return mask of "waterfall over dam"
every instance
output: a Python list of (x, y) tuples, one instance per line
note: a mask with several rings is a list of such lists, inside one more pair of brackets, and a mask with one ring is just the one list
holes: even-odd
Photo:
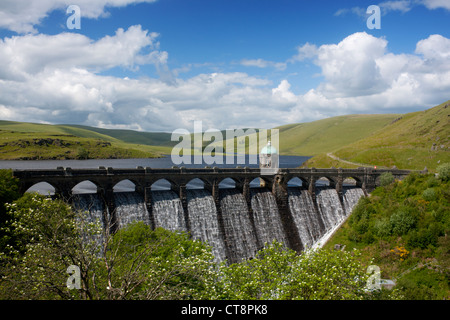
[[(192, 238), (207, 242), (210, 246), (217, 262), (226, 260), (230, 263), (238, 262), (244, 259), (252, 258), (258, 250), (274, 240), (284, 243), (288, 248), (292, 234), (288, 229), (294, 229), (293, 235), (297, 235), (303, 249), (312, 247), (328, 231), (347, 218), (360, 197), (364, 196), (363, 189), (356, 187), (344, 187), (342, 200), (333, 187), (317, 186), (314, 198), (307, 189), (300, 187), (288, 187), (288, 213), (291, 219), (283, 219), (274, 196), (270, 190), (265, 188), (250, 188), (250, 199), (247, 200), (239, 190), (234, 188), (224, 188), (219, 190), (220, 198), (217, 206), (211, 193), (203, 189), (186, 189), (186, 204), (183, 204), (179, 196), (173, 190), (163, 190), (151, 191), (151, 199), (146, 201), (142, 195), (134, 191), (114, 193), (115, 207), (113, 217), (115, 224), (121, 228), (134, 221), (142, 221), (153, 228), (160, 227), (173, 231), (189, 232)], [(88, 211), (91, 219), (104, 220), (103, 213), (109, 215), (108, 208), (97, 194), (76, 194), (72, 199), (75, 208)], [(291, 221), (292, 225), (287, 226), (285, 221)]]
[[(120, 168), (76, 169), (59, 167), (55, 169), (13, 170), (14, 176), (19, 179), (19, 192), (25, 193), (42, 183), (47, 184), (54, 196), (73, 202), (73, 207), (88, 212), (89, 221), (98, 220), (113, 231), (124, 227), (134, 221), (141, 221), (153, 228), (161, 227), (173, 231), (188, 232), (191, 237), (208, 243), (217, 261), (237, 262), (254, 257), (256, 252), (275, 240), (298, 252), (315, 247), (326, 239), (350, 214), (359, 199), (374, 190), (380, 183), (382, 173), (389, 172), (398, 180), (410, 174), (409, 170), (361, 168), (353, 169), (281, 168), (274, 174), (263, 174), (259, 168), (209, 168), (152, 168), (148, 167)], [(96, 241), (101, 241), (100, 235)]]

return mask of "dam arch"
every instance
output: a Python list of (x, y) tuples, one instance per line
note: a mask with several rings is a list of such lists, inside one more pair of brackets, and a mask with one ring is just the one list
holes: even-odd
[(203, 179), (199, 178), (194, 178), (192, 179), (186, 183), (186, 189), (189, 190), (194, 190), (205, 189), (206, 182)]
[(164, 178), (161, 178), (151, 183), (150, 187), (151, 191), (157, 191), (168, 190), (172, 190), (174, 187), (174, 183)]
[(237, 187), (238, 183), (234, 178), (230, 177), (226, 177), (222, 179), (218, 182), (218, 188), (221, 189), (232, 189)]
[(90, 180), (86, 180), (79, 182), (72, 187), (71, 190), (71, 194), (94, 194), (98, 193), (99, 187), (97, 184)]
[(287, 185), (289, 188), (292, 187), (303, 187), (308, 185), (308, 182), (303, 179), (302, 179), (299, 177), (295, 176), (293, 177), (287, 181)]
[(114, 184), (113, 188), (113, 192), (136, 192), (138, 188), (138, 182), (137, 182), (133, 179), (124, 179)]
[(44, 181), (41, 181), (29, 186), (25, 191), (24, 193), (37, 193), (43, 195), (50, 196), (54, 196), (56, 193), (56, 189), (53, 185), (48, 182)]

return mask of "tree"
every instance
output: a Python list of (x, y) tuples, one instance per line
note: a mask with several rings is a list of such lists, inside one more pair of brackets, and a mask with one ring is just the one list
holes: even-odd
[(363, 299), (369, 297), (369, 293), (365, 291), (367, 278), (366, 268), (357, 259), (359, 254), (356, 250), (352, 252), (336, 251), (321, 249), (297, 255), (294, 251), (286, 249), (279, 243), (274, 242), (260, 251), (255, 258), (222, 268), (221, 287), (225, 299), (315, 299)]
[[(114, 234), (108, 232), (111, 226), (108, 220), (104, 227), (100, 221), (90, 222), (87, 216), (89, 212), (76, 212), (67, 204), (61, 200), (54, 200), (38, 194), (27, 194), (8, 206), (10, 219), (7, 228), (17, 241), (12, 245), (8, 245), (1, 256), (5, 268), (0, 276), (0, 298), (5, 299), (205, 299), (214, 294), (215, 268), (211, 249), (201, 242), (189, 239), (187, 234), (172, 232), (161, 229), (152, 230), (141, 222), (132, 224)], [(71, 290), (66, 286), (69, 275), (66, 271), (71, 265), (80, 269), (80, 288)], [(101, 234), (101, 243), (97, 240)]]
[[(82, 216), (83, 212), (77, 214), (71, 210), (70, 206), (60, 200), (54, 200), (41, 195), (27, 193), (21, 198), (8, 206), (10, 219), (5, 227), (13, 236), (16, 240), (13, 245), (8, 245), (2, 254), (2, 258), (6, 266), (1, 281), (1, 294), (10, 299), (57, 299), (92, 298), (89, 275), (96, 267), (99, 250), (93, 243), (84, 241), (82, 236), (101, 232), (98, 224), (89, 224)], [(81, 274), (82, 289), (69, 291), (66, 285), (66, 281), (69, 275), (65, 272), (70, 265), (80, 266)]]
[(211, 249), (202, 242), (190, 239), (186, 233), (173, 232), (160, 228), (153, 230), (147, 225), (142, 222), (135, 222), (120, 230), (110, 238), (110, 242), (105, 244), (106, 253), (103, 257), (106, 274), (104, 278), (108, 289), (107, 294), (107, 299), (205, 299), (216, 295), (215, 290), (216, 267)]
[(394, 181), (394, 177), (391, 172), (384, 172), (384, 173), (380, 175), (380, 185), (382, 186), (386, 186), (390, 184)]
[(437, 170), (439, 178), (443, 181), (450, 181), (450, 163), (443, 163), (437, 167)]
[[(0, 228), (5, 227), (6, 225), (6, 221), (8, 218), (6, 211), (7, 211), (6, 204), (14, 201), (20, 197), (19, 190), (18, 179), (13, 177), (12, 171), (10, 170), (1, 169), (0, 172)], [(10, 233), (2, 232), (0, 238), (0, 252), (3, 252), (5, 249), (7, 244), (12, 245), (14, 241)]]

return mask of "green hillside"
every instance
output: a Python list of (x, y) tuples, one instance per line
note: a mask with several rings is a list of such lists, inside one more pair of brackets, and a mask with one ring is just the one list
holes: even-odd
[(141, 144), (155, 146), (173, 146), (178, 143), (175, 141), (171, 141), (171, 133), (161, 132), (144, 132), (131, 130), (119, 129), (107, 129), (77, 125), (66, 125), (65, 128), (71, 128), (89, 131), (89, 132), (93, 132), (119, 140), (123, 142), (137, 144)]
[[(17, 143), (13, 142), (17, 139), (21, 140), (31, 138), (44, 138), (57, 137), (61, 140), (72, 140), (76, 138), (92, 139), (107, 142), (118, 148), (133, 150), (137, 148), (140, 152), (147, 152), (159, 154), (169, 154), (178, 141), (171, 141), (171, 133), (161, 132), (141, 132), (130, 130), (107, 129), (78, 125), (55, 125), (4, 121), (0, 121), (0, 145), (3, 138), (3, 145), (0, 154), (0, 159), (19, 159), (72, 158), (77, 157), (77, 151), (58, 150), (55, 144), (51, 150), (39, 147), (33, 148), (35, 142), (29, 142), (27, 148), (18, 148)], [(307, 123), (286, 125), (278, 128), (280, 132), (280, 152), (284, 155), (302, 155), (311, 156), (333, 149), (333, 150), (367, 136), (374, 131), (384, 127), (399, 116), (398, 115), (352, 115), (335, 117)], [(107, 156), (105, 148), (101, 154), (96, 150), (90, 151), (90, 157)], [(83, 148), (95, 148), (95, 144), (91, 145), (84, 143)], [(223, 145), (225, 150), (226, 141), (214, 141)], [(209, 145), (211, 141), (203, 141), (203, 147)], [(221, 130), (223, 138), (226, 138), (225, 130)], [(191, 133), (191, 143), (193, 147), (194, 139)], [(246, 139), (246, 145), (250, 141), (258, 141), (251, 139)], [(81, 139), (79, 143), (87, 142)], [(247, 129), (242, 129), (245, 134)], [(120, 154), (116, 150), (114, 154)], [(143, 153), (145, 157), (150, 155)], [(13, 137), (15, 133), (18, 137)], [(237, 142), (235, 137), (235, 147)], [(132, 153), (137, 156), (136, 152)]]
[(280, 149), (282, 154), (289, 155), (296, 155), (313, 156), (325, 152), (333, 151), (358, 140), (367, 137), (375, 131), (380, 129), (388, 125), (394, 120), (400, 116), (396, 114), (383, 114), (379, 115), (353, 115), (339, 116), (307, 123), (293, 124), (277, 127), (280, 131)]
[(359, 249), (362, 254), (361, 259), (379, 267), (382, 279), (393, 279), (396, 283), (395, 288), (407, 299), (419, 299), (448, 300), (450, 296), (450, 238), (448, 234), (450, 230), (450, 163), (440, 165), (438, 170), (439, 178), (432, 174), (423, 174), (413, 173), (402, 181), (388, 182), (374, 190), (369, 197), (362, 198), (352, 212), (351, 216), (326, 244), (325, 248), (333, 248), (337, 243), (342, 248), (345, 244), (345, 250), (351, 252), (354, 248)]
[(312, 167), (353, 167), (361, 165), (373, 165), (389, 167), (395, 166), (399, 168), (420, 170), (426, 167), (433, 170), (441, 163), (450, 162), (450, 100), (437, 106), (424, 111), (405, 114), (387, 126), (362, 139), (337, 149), (328, 149), (328, 153), (332, 152), (332, 156), (340, 160), (332, 159), (330, 154), (323, 153), (310, 159), (305, 165)]
[[(375, 131), (382, 129), (396, 119), (402, 115), (395, 114), (382, 114), (380, 115), (351, 115), (339, 116), (306, 123), (290, 124), (274, 128), (279, 130), (279, 148), (280, 154), (286, 155), (313, 156), (325, 152), (337, 149), (363, 138), (367, 137)], [(248, 144), (258, 140), (252, 136), (244, 141), (248, 152)], [(226, 139), (223, 144), (225, 150)], [(224, 132), (222, 137), (226, 138)], [(271, 131), (267, 130), (270, 136)], [(203, 144), (208, 145), (209, 141)], [(237, 145), (236, 140), (235, 138), (235, 146)], [(259, 148), (263, 147), (258, 145)]]
[(77, 159), (100, 158), (135, 158), (158, 157), (167, 152), (167, 148), (158, 146), (153, 146), (134, 144), (128, 143), (114, 137), (97, 132), (89, 129), (89, 127), (83, 128), (78, 128), (73, 126), (40, 124), (8, 121), (0, 121), (0, 159), (6, 160), (25, 159)]
[[(438, 106), (425, 111), (403, 114), (357, 115), (339, 116), (306, 123), (290, 124), (279, 127), (280, 154), (285, 155), (314, 156), (305, 165), (312, 167), (354, 167), (374, 165), (388, 167), (395, 166), (408, 169), (422, 169), (426, 166), (433, 171), (439, 163), (450, 161), (449, 128), (450, 103), (446, 102)], [(171, 153), (173, 147), (179, 141), (171, 141), (171, 133), (163, 132), (141, 132), (130, 130), (104, 129), (78, 125), (55, 125), (5, 121), (0, 121), (0, 159), (55, 159), (76, 158), (85, 154), (88, 148), (88, 157), (150, 157)], [(43, 142), (38, 139), (57, 139), (57, 142)], [(210, 145), (210, 141), (203, 141), (203, 147)], [(227, 141), (213, 141), (224, 146)], [(104, 147), (98, 148), (99, 142), (107, 143)], [(246, 140), (246, 145), (251, 141), (258, 141), (250, 138)], [(225, 131), (221, 131), (225, 139)], [(193, 146), (194, 139), (190, 139)]]

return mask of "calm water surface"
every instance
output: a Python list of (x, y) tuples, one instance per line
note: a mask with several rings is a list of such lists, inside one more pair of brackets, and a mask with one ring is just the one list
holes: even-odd
[[(0, 160), (0, 169), (55, 169), (58, 167), (85, 168), (97, 168), (100, 166), (118, 168), (135, 168), (139, 166), (155, 168), (169, 168), (174, 165), (169, 156), (162, 158), (130, 159), (101, 159), (79, 160)], [(280, 168), (294, 168), (299, 166), (311, 157), (303, 156), (280, 156), (279, 164)], [(216, 166), (222, 168), (230, 168), (238, 166), (247, 166), (251, 168), (257, 168), (259, 164), (249, 164), (248, 157), (247, 158), (246, 164), (216, 164), (210, 165), (211, 167)], [(186, 164), (178, 165), (188, 168), (203, 168), (208, 164), (205, 163), (201, 164)]]
[[(101, 166), (105, 167), (120, 168), (135, 168), (139, 166), (143, 167), (160, 168), (171, 168), (174, 164), (171, 160), (170, 156), (162, 158), (132, 159), (101, 159), (79, 160), (0, 160), (0, 169), (56, 169), (57, 167), (74, 168), (97, 168)], [(303, 156), (279, 156), (279, 168), (295, 168), (300, 166), (311, 157)], [(93, 183), (87, 181), (79, 184), (73, 190), (74, 193), (95, 193), (97, 189)], [(133, 183), (126, 179), (115, 186), (114, 191), (119, 192), (123, 192), (134, 191), (135, 187)], [(46, 183), (39, 183), (28, 190), (46, 194), (54, 192), (54, 188)], [(220, 168), (232, 168), (238, 166), (244, 167), (257, 168), (260, 164), (249, 164), (248, 157), (247, 158), (246, 164), (214, 164), (209, 166), (216, 166)], [(170, 184), (166, 181), (158, 181), (152, 187), (153, 190), (166, 190), (170, 189)], [(203, 184), (199, 179), (195, 179), (187, 184), (187, 188), (192, 189), (203, 188)], [(219, 187), (224, 188), (230, 188), (234, 187), (234, 181), (231, 179), (225, 179), (220, 183)], [(208, 164), (205, 163), (201, 164), (186, 164), (178, 165), (188, 168), (203, 168)], [(289, 186), (297, 186), (301, 184), (300, 179), (291, 182)], [(252, 187), (258, 187), (260, 182), (254, 180), (251, 184)]]

